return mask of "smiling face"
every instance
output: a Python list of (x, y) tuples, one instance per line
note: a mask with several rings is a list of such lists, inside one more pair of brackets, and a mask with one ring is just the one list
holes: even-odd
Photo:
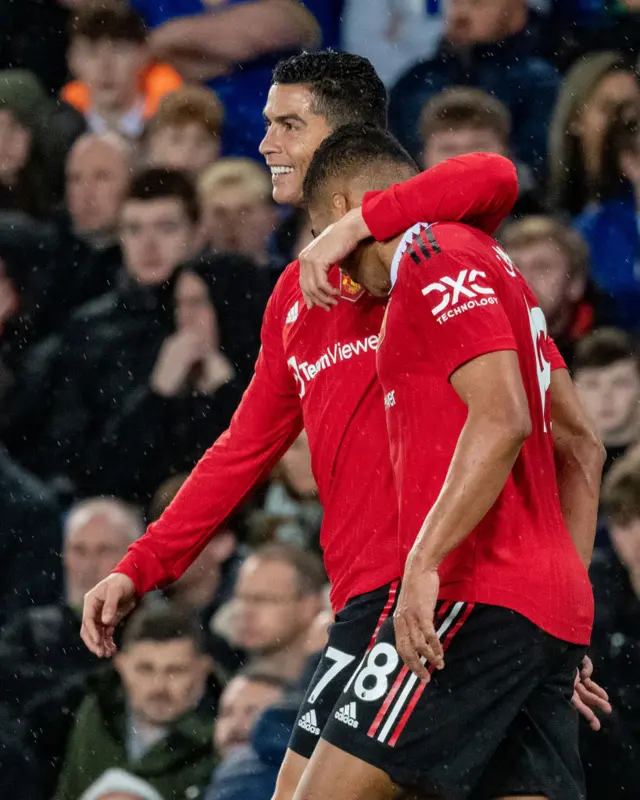
[(299, 84), (274, 84), (270, 90), (264, 112), (267, 128), (266, 134), (260, 145), (260, 152), (264, 157), (272, 175), (273, 199), (280, 204), (300, 205), (302, 198), (302, 185), (315, 151), (322, 141), (332, 132), (325, 118), (314, 112), (314, 99), (308, 88)]

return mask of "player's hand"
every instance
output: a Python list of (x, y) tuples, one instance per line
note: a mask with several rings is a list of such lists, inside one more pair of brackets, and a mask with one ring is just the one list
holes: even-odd
[(425, 661), (440, 670), (444, 667), (443, 649), (435, 628), (434, 618), (439, 588), (439, 579), (437, 569), (423, 566), (420, 562), (419, 557), (411, 553), (407, 560), (400, 594), (394, 617), (394, 624), (397, 650), (407, 667), (422, 680), (429, 682), (430, 676)]
[(327, 276), (331, 267), (339, 263), (356, 248), (361, 241), (372, 236), (362, 216), (361, 208), (357, 208), (349, 212), (337, 222), (329, 226), (299, 254), (300, 270), (300, 285), (308, 309), (316, 305), (326, 310), (337, 304), (340, 290), (331, 286)]
[(139, 602), (133, 582), (129, 577), (119, 573), (112, 573), (99, 583), (89, 592), (85, 595), (81, 633), (82, 640), (91, 652), (100, 657), (110, 657), (115, 652), (116, 648), (113, 637), (117, 625), (130, 613), (135, 609)]
[(601, 729), (601, 724), (593, 709), (596, 709), (608, 714), (612, 711), (607, 692), (590, 678), (593, 673), (593, 665), (589, 657), (585, 656), (581, 667), (576, 676), (572, 701), (572, 705), (588, 722), (592, 730), (597, 731)]
[(172, 397), (179, 393), (187, 382), (190, 373), (194, 366), (207, 358), (208, 354), (207, 344), (199, 333), (189, 330), (182, 330), (168, 337), (164, 342), (161, 348), (150, 379), (150, 386), (155, 393), (165, 397)]

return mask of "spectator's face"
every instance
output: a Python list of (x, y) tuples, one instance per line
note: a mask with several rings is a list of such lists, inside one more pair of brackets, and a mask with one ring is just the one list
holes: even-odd
[(31, 144), (31, 134), (24, 126), (19, 123), (8, 109), (0, 109), (0, 182), (10, 185), (15, 181), (27, 163)]
[(121, 676), (131, 709), (139, 719), (151, 725), (162, 725), (170, 723), (197, 705), (204, 692), (207, 677), (211, 669), (210, 658), (199, 653), (191, 640), (186, 638), (160, 642), (145, 640), (131, 644), (116, 656), (115, 664)]
[(237, 185), (220, 187), (208, 197), (203, 197), (203, 215), (206, 235), (211, 246), (219, 252), (236, 252), (264, 262), (266, 256), (268, 241), (277, 224), (277, 211), (270, 198), (266, 199), (258, 195), (252, 187)]
[(522, 5), (521, 0), (449, 0), (445, 32), (446, 38), (454, 44), (460, 46), (497, 41), (504, 37), (505, 33), (510, 30), (511, 22), (515, 14), (520, 12)]
[(200, 244), (198, 225), (190, 219), (182, 201), (177, 198), (167, 197), (147, 201), (135, 200), (125, 200), (120, 214), (121, 236), (125, 265), (129, 274), (144, 285), (157, 285), (169, 279), (178, 264), (186, 260), (197, 252)]
[(148, 159), (151, 166), (185, 171), (195, 178), (206, 168), (212, 164), (218, 159), (220, 152), (220, 140), (207, 131), (203, 125), (194, 122), (183, 125), (164, 127), (151, 135), (148, 146)]
[(637, 428), (640, 412), (640, 375), (634, 359), (625, 359), (605, 367), (580, 369), (575, 376), (576, 389), (586, 411), (593, 421), (605, 445), (623, 445), (632, 443), (637, 435)]
[(314, 100), (309, 90), (303, 85), (273, 85), (270, 90), (264, 112), (268, 128), (259, 149), (272, 173), (273, 198), (277, 203), (299, 205), (302, 200), (302, 189), (304, 178), (316, 149), (332, 131), (324, 118), (313, 112)]
[(239, 645), (253, 655), (268, 654), (284, 650), (291, 644), (297, 641), (308, 628), (319, 608), (319, 597), (301, 597), (294, 568), (284, 561), (264, 560), (251, 555), (241, 567), (236, 584), (234, 596), (235, 607), (234, 628), (235, 637)]
[(66, 167), (66, 194), (68, 207), (76, 232), (83, 234), (108, 233), (116, 230), (119, 211), (127, 185), (129, 170), (125, 152), (112, 144), (93, 137), (87, 137), (79, 141), (74, 147), (68, 159)]
[(72, 44), (70, 52), (71, 69), (77, 77), (89, 87), (92, 105), (101, 113), (123, 113), (130, 109), (139, 93), (140, 75), (147, 62), (148, 56), (146, 46), (131, 42), (120, 40), (113, 41), (106, 39), (95, 42), (83, 37), (77, 37)]
[(571, 322), (572, 314), (565, 314), (567, 308), (571, 308), (582, 298), (584, 291), (584, 281), (571, 276), (568, 261), (563, 252), (552, 241), (541, 241), (518, 247), (508, 248), (508, 254), (529, 284), (536, 296), (549, 325), (552, 335), (560, 335), (566, 332), (557, 330), (556, 326), (559, 320), (566, 318)]
[(637, 518), (624, 525), (613, 524), (610, 531), (613, 546), (621, 562), (630, 573), (635, 576), (640, 576), (640, 518)]
[(277, 701), (282, 695), (282, 691), (277, 687), (254, 681), (248, 678), (240, 676), (232, 680), (225, 689), (222, 695), (217, 719), (214, 728), (214, 748), (222, 757), (226, 757), (234, 747), (248, 743), (253, 725), (263, 710)]
[(507, 146), (494, 131), (488, 129), (474, 128), (458, 128), (450, 130), (433, 133), (426, 142), (423, 152), (423, 161), (425, 168), (430, 168), (449, 158), (476, 152), (491, 152), (507, 156)]
[(85, 594), (110, 573), (124, 556), (135, 535), (120, 518), (104, 513), (79, 513), (70, 517), (66, 532), (63, 548), (63, 560), (67, 601), (73, 607), (81, 606)]
[(176, 326), (179, 331), (192, 331), (216, 348), (219, 346), (219, 333), (216, 314), (206, 285), (200, 277), (190, 272), (185, 272), (177, 279), (175, 292), (176, 308)]
[(605, 133), (611, 119), (619, 106), (629, 101), (637, 100), (640, 95), (640, 86), (635, 76), (632, 72), (624, 70), (613, 70), (603, 77), (591, 93), (582, 109), (579, 110), (577, 119), (573, 127), (581, 141), (583, 152), (588, 163), (595, 167), (600, 163), (602, 146)]
[(311, 456), (309, 448), (307, 434), (303, 431), (281, 460), (280, 464), (286, 484), (300, 497), (309, 497), (317, 494), (317, 485), (313, 475), (311, 463)]

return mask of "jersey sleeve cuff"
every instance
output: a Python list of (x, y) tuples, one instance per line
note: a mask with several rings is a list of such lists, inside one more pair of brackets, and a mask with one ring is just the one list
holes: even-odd
[(464, 343), (454, 349), (450, 349), (443, 358), (443, 361), (447, 378), (450, 379), (453, 373), (465, 364), (479, 357), (490, 353), (511, 350), (517, 351), (517, 345), (514, 337), (502, 337), (497, 339), (493, 339), (489, 341), (480, 341), (476, 343)]

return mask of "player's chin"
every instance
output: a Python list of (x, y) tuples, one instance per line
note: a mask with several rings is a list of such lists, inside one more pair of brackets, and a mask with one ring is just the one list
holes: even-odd
[(272, 196), (274, 201), (280, 205), (288, 205), (299, 206), (302, 200), (302, 187), (288, 176), (281, 176), (273, 181)]

